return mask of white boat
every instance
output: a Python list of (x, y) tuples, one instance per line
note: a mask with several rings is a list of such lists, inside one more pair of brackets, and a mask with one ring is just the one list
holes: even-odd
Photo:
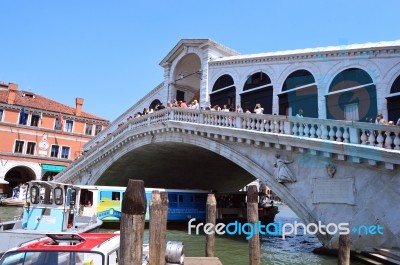
[(79, 206), (80, 192), (80, 188), (71, 184), (42, 181), (29, 181), (27, 185), (26, 197), (22, 217), (15, 220), (0, 223), (0, 253), (4, 253), (8, 249), (15, 247), (26, 241), (40, 238), (50, 233), (58, 233), (62, 232), (77, 233), (81, 233), (95, 230), (101, 226), (102, 222), (95, 214), (91, 215), (83, 215), (79, 211)]
[(1, 201), (1, 205), (6, 206), (24, 206), (25, 202), (25, 200), (22, 200), (18, 198), (12, 197), (10, 198), (3, 198)]

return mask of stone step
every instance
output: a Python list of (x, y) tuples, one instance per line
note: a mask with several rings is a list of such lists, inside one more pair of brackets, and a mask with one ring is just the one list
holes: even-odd
[(362, 252), (363, 255), (369, 258), (373, 259), (382, 263), (386, 265), (400, 265), (400, 261), (396, 260), (391, 258), (377, 253), (371, 252)]
[(388, 257), (397, 261), (400, 261), (400, 250), (398, 249), (394, 249), (380, 248), (376, 248), (375, 251), (380, 254), (384, 256)]

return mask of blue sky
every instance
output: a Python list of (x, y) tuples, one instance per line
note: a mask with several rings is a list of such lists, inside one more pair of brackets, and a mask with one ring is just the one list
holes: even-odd
[(201, 1), (177, 0), (136, 1), (132, 0), (57, 0), (25, 0), (0, 0), (0, 57), (0, 81), (17, 83), (22, 90), (27, 90), (75, 107), (75, 97), (84, 97), (84, 111), (103, 117), (112, 121), (157, 85), (163, 81), (163, 68), (158, 64), (182, 38), (209, 38), (243, 54), (248, 54), (282, 50), (394, 40), (400, 39), (399, 20), (400, 0), (340, 0), (336, 1), (320, 0), (282, 0), (278, 1), (266, 0), (205, 0)]

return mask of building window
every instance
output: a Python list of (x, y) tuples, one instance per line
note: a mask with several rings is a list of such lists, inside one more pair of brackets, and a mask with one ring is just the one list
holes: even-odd
[(65, 131), (68, 132), (72, 133), (73, 131), (73, 120), (67, 120), (66, 122)]
[(34, 115), (34, 113), (31, 117), (30, 127), (31, 126), (38, 127), (39, 122), (40, 118), (40, 116), (38, 115)]
[(102, 128), (102, 126), (100, 125), (96, 125), (95, 128), (95, 135), (96, 135), (101, 132)]
[(57, 116), (55, 119), (55, 124), (54, 129), (57, 130), (61, 130), (61, 123), (59, 118)]
[(51, 150), (51, 152), (50, 157), (54, 157), (57, 158), (59, 153), (59, 146), (57, 145), (52, 145)]
[(27, 125), (28, 115), (27, 113), (23, 112), (20, 113), (19, 124), (23, 125)]
[(28, 141), (27, 146), (26, 154), (33, 155), (35, 154), (35, 150), (36, 144), (35, 142), (29, 142)]
[(345, 106), (344, 112), (345, 116), (345, 120), (350, 121), (359, 121), (359, 112), (358, 103), (355, 103), (346, 105)]
[(61, 158), (68, 159), (70, 151), (70, 147), (63, 146), (62, 148), (61, 157)]
[(3, 114), (4, 110), (2, 109), (0, 109), (0, 123), (3, 119)]
[(23, 152), (24, 142), (25, 141), (21, 141), (17, 140), (15, 146), (14, 153), (21, 153)]
[(88, 123), (86, 124), (85, 133), (87, 135), (92, 135), (92, 132), (93, 124)]

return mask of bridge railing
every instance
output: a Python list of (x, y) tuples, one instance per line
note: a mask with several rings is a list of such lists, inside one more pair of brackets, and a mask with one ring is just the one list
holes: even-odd
[(240, 129), (260, 132), (290, 135), (307, 138), (316, 138), (330, 141), (365, 145), (392, 150), (400, 150), (400, 126), (387, 126), (368, 123), (337, 120), (332, 120), (312, 118), (300, 118), (277, 115), (257, 114), (253, 114), (204, 110), (196, 110), (177, 108), (167, 108), (147, 115), (132, 119), (119, 126), (115, 131), (108, 135), (100, 142), (87, 152), (86, 157), (92, 153), (101, 145), (103, 146), (112, 141), (127, 130), (132, 130), (142, 127), (167, 121), (174, 121)]
[(187, 109), (171, 108), (171, 113), (169, 118), (176, 121), (196, 123), (215, 126), (237, 128), (254, 131), (292, 135), (307, 138), (316, 138), (331, 141), (356, 144), (366, 145), (388, 149), (400, 150), (400, 126), (387, 126), (368, 123), (338, 120), (332, 120), (313, 118), (302, 118), (274, 115), (264, 115), (216, 111), (194, 110)]

